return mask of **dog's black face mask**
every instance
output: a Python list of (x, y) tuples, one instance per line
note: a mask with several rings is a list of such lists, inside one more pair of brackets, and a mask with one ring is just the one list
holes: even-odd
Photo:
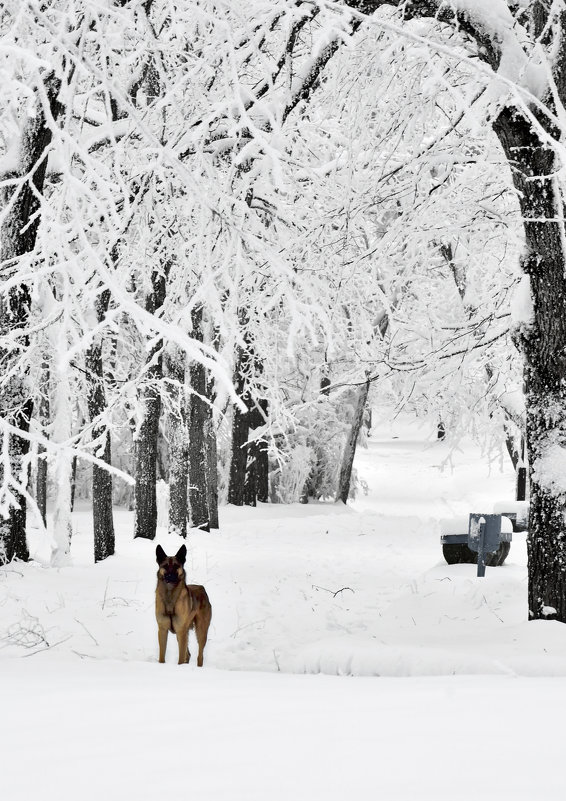
[(159, 565), (159, 570), (158, 575), (165, 583), (175, 585), (179, 583), (184, 578), (184, 571), (183, 567), (186, 557), (186, 546), (182, 546), (178, 553), (173, 557), (168, 557), (160, 546), (156, 547), (156, 558)]

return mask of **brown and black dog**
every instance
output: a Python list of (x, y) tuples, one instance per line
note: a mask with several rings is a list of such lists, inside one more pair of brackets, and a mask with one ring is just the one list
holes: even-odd
[(199, 667), (203, 665), (203, 653), (207, 638), (212, 612), (210, 601), (204, 587), (199, 585), (187, 585), (184, 567), (187, 552), (186, 545), (182, 546), (174, 557), (167, 556), (159, 544), (156, 549), (156, 557), (158, 565), (156, 595), (156, 617), (158, 628), (159, 662), (164, 663), (169, 630), (176, 635), (179, 649), (179, 664), (188, 663), (190, 659), (188, 644), (188, 633), (191, 628), (195, 629), (199, 649), (197, 663)]

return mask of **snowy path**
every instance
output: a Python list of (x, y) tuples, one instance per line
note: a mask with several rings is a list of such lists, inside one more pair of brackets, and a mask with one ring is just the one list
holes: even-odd
[(566, 684), (563, 680), (487, 678), (360, 679), (188, 669), (137, 663), (83, 662), (71, 672), (39, 656), (39, 661), (8, 662), (3, 669), (3, 684), (13, 702), (2, 706), (2, 797), (10, 801), (27, 801), (32, 795), (45, 801), (81, 798), (85, 801), (129, 799), (140, 801), (179, 796), (217, 801), (322, 801), (386, 799), (390, 801), (457, 801), (519, 799), (558, 801), (564, 797), (562, 722), (566, 711)]
[[(566, 797), (561, 765), (562, 723), (566, 709), (566, 627), (556, 623), (526, 623), (526, 560), (524, 536), (516, 536), (507, 563), (478, 581), (473, 565), (446, 566), (439, 545), (438, 517), (475, 510), (489, 511), (496, 500), (512, 496), (512, 475), (487, 470), (475, 448), (467, 447), (458, 455), (456, 472), (438, 470), (447, 453), (444, 445), (426, 442), (413, 431), (401, 431), (399, 440), (382, 431), (359, 456), (356, 464), (370, 491), (349, 509), (331, 504), (222, 510), (222, 531), (216, 534), (191, 533), (187, 566), (191, 577), (206, 584), (215, 610), (203, 669), (175, 665), (175, 643), (170, 642), (167, 666), (157, 665), (153, 604), (155, 543), (131, 540), (132, 513), (117, 511), (118, 549), (116, 557), (92, 566), (90, 521), (86, 510), (76, 512), (72, 564), (57, 570), (40, 566), (46, 543), (34, 538), (38, 562), (0, 569), (0, 666), (4, 689), (0, 736), (2, 799), (18, 801), (37, 795), (44, 801), (152, 799), (185, 793), (206, 801), (298, 800), (469, 801), (478, 797), (495, 801), (557, 801)], [(159, 542), (171, 553), (181, 544), (160, 531)]]

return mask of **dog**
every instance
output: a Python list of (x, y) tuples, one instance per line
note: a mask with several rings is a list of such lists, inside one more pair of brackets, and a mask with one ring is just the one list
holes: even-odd
[(167, 555), (159, 544), (156, 549), (156, 558), (159, 568), (157, 573), (156, 604), (155, 610), (158, 629), (159, 663), (164, 663), (169, 631), (176, 634), (179, 648), (179, 657), (178, 664), (184, 664), (189, 662), (188, 634), (190, 629), (194, 627), (199, 648), (197, 664), (201, 668), (203, 664), (203, 653), (207, 640), (209, 626), (211, 621), (212, 609), (205, 587), (198, 585), (187, 585), (184, 564), (186, 560), (187, 550), (184, 544), (174, 557)]

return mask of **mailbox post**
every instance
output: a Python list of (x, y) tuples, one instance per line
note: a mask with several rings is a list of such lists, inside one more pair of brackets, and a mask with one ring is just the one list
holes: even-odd
[(468, 546), (472, 551), (478, 552), (477, 567), (477, 577), (485, 577), (486, 561), (487, 554), (494, 553), (499, 547), (502, 539), (501, 532), (501, 515), (497, 514), (480, 514), (474, 513), (469, 516)]

